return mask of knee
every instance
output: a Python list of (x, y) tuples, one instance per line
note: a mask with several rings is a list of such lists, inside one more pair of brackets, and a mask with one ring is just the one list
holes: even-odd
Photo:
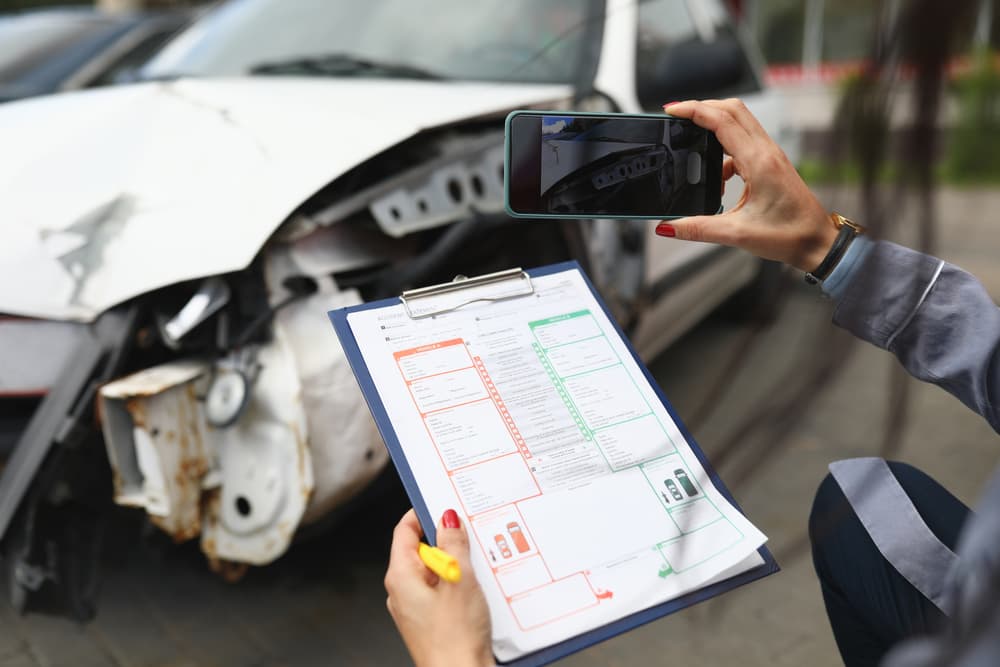
[(911, 498), (922, 495), (928, 492), (932, 493), (941, 487), (935, 480), (920, 469), (907, 463), (887, 460), (886, 462), (893, 475)]
[(821, 482), (815, 495), (809, 517), (808, 528), (810, 541), (814, 548), (829, 529), (830, 521), (844, 505), (846, 498), (833, 476), (828, 473)]
[[(846, 514), (854, 514), (847, 499), (833, 475), (828, 473), (821, 482), (816, 492), (809, 518), (809, 530), (810, 540), (814, 545), (824, 534), (829, 532), (831, 524), (842, 522)], [(930, 490), (940, 489), (940, 485), (922, 471), (908, 464), (895, 461), (888, 461), (889, 468), (911, 498), (921, 498)]]

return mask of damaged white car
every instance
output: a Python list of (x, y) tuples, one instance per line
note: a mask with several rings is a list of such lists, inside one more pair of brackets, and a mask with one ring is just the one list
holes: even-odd
[(145, 81), (112, 89), (61, 95), (7, 105), (0, 109), (0, 456), (0, 544), (15, 606), (23, 610), (36, 592), (56, 587), (80, 618), (93, 614), (98, 530), (107, 498), (145, 510), (153, 523), (178, 541), (197, 539), (213, 566), (232, 576), (282, 556), (301, 526), (328, 517), (367, 486), (386, 464), (386, 453), (326, 318), (325, 311), (453, 277), (577, 258), (598, 285), (643, 355), (649, 358), (756, 276), (760, 264), (738, 251), (653, 241), (652, 223), (616, 221), (562, 222), (510, 220), (502, 206), (503, 117), (515, 108), (647, 111), (683, 97), (741, 96), (788, 147), (777, 98), (761, 86), (755, 59), (717, 1), (637, 0), (384, 0), (360, 4), (320, 0), (232, 0), (214, 9), (166, 47), (144, 70)]

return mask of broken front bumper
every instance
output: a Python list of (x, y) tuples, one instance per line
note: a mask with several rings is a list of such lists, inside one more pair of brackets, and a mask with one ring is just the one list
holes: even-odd
[(273, 340), (250, 351), (253, 361), (243, 409), (231, 424), (222, 425), (210, 416), (213, 386), (222, 374), (235, 372), (223, 362), (185, 360), (147, 369), (102, 387), (98, 403), (105, 440), (114, 474), (115, 500), (121, 505), (144, 508), (152, 522), (180, 543), (200, 536), (201, 548), (213, 565), (232, 563), (264, 565), (284, 554), (300, 524), (319, 519), (368, 484), (387, 462), (387, 456), (346, 361), (323, 313), (358, 301), (356, 293), (325, 290), (279, 311), (275, 318)]

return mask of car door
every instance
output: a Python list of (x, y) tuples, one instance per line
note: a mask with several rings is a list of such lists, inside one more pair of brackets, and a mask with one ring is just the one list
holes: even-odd
[[(627, 4), (620, 0), (608, 0), (608, 16), (601, 66), (595, 84), (598, 89), (613, 91), (611, 95), (623, 111), (661, 113), (664, 104), (675, 100), (740, 97), (795, 161), (798, 148), (782, 114), (780, 94), (766, 87), (761, 76), (762, 60), (754, 45), (737, 30), (721, 0), (650, 0)], [(756, 274), (760, 263), (749, 255), (707, 244), (671, 242), (654, 236), (655, 224), (645, 224), (643, 287), (649, 304), (631, 338), (645, 359), (654, 356), (737, 290), (748, 284)], [(741, 196), (742, 182), (736, 177), (728, 184), (723, 202), (724, 208), (732, 208)], [(621, 73), (626, 66), (631, 70), (624, 81), (612, 79), (612, 59)]]

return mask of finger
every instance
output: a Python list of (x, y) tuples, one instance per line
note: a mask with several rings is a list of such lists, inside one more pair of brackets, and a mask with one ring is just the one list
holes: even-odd
[(724, 183), (733, 177), (736, 172), (735, 162), (732, 157), (726, 157), (723, 162), (722, 171), (722, 178)]
[(714, 243), (733, 246), (738, 246), (740, 240), (738, 219), (734, 212), (711, 216), (693, 216), (661, 223), (656, 227), (656, 233), (661, 236), (673, 237), (682, 240)]
[(724, 195), (726, 190), (726, 183), (735, 173), (735, 163), (731, 157), (726, 157), (723, 162), (722, 168), (721, 191), (722, 195)]
[(457, 559), (462, 570), (462, 581), (466, 581), (467, 575), (471, 578), (471, 567), (469, 542), (467, 533), (461, 522), (456, 510), (448, 509), (442, 516), (437, 535), (437, 546)]
[(721, 108), (697, 101), (686, 101), (672, 104), (665, 109), (671, 116), (689, 119), (697, 125), (714, 133), (722, 146), (726, 153), (741, 161), (749, 159), (754, 150), (754, 142), (752, 137), (737, 121), (728, 109)]
[(731, 114), (736, 121), (750, 135), (754, 137), (768, 137), (767, 133), (757, 119), (742, 100), (738, 98), (730, 98), (723, 100), (705, 100), (704, 103), (726, 111)]
[(415, 557), (418, 561), (417, 551), (423, 532), (414, 510), (410, 509), (401, 519), (394, 529), (392, 543), (390, 551), (390, 567), (395, 563), (401, 563), (412, 562)]
[(399, 587), (407, 585), (411, 580), (418, 579), (433, 585), (433, 572), (430, 578), (426, 577), (428, 572), (419, 557), (418, 551), (422, 530), (414, 510), (411, 509), (403, 516), (394, 529), (389, 563), (384, 582), (386, 589), (390, 594)]

